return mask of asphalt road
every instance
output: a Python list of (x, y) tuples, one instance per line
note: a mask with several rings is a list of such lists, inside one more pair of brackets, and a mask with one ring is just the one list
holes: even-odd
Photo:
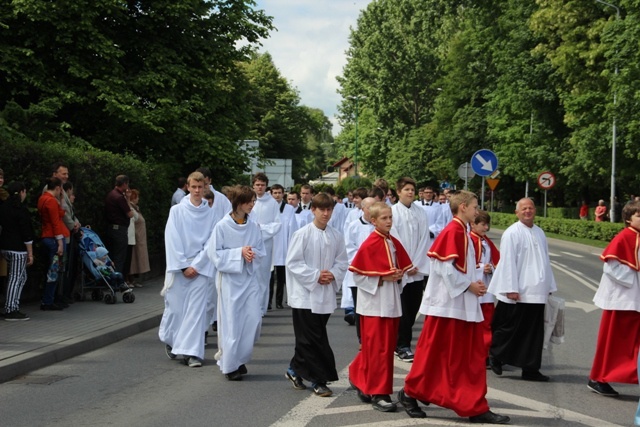
[[(347, 326), (338, 310), (329, 321), (329, 332), (341, 380), (329, 386), (336, 392), (332, 398), (319, 398), (306, 391), (294, 391), (283, 375), (293, 351), (293, 337), (289, 309), (270, 311), (265, 318), (261, 338), (255, 349), (253, 361), (247, 365), (249, 373), (242, 382), (229, 382), (221, 374), (213, 359), (216, 349), (214, 336), (209, 339), (204, 367), (193, 369), (167, 358), (154, 329), (93, 352), (41, 369), (21, 378), (0, 385), (0, 425), (6, 426), (261, 426), (350, 426), (469, 425), (468, 420), (458, 418), (453, 412), (440, 408), (426, 407), (428, 419), (412, 420), (404, 412), (382, 414), (359, 402), (347, 383), (346, 368), (358, 350), (354, 327)], [(615, 399), (598, 396), (586, 388), (601, 312), (590, 303), (601, 274), (600, 249), (551, 240), (550, 251), (560, 296), (567, 300), (566, 319), (566, 343), (553, 346), (544, 352), (542, 372), (551, 376), (552, 382), (546, 384), (523, 382), (518, 369), (506, 366), (502, 378), (487, 372), (489, 402), (494, 411), (510, 415), (515, 426), (584, 426), (631, 425), (640, 393), (637, 385), (612, 384), (622, 395)], [(399, 390), (411, 364), (396, 362), (394, 390)], [(414, 342), (418, 335), (423, 321), (422, 317), (416, 322)], [(499, 241), (499, 233), (491, 232), (492, 237)]]

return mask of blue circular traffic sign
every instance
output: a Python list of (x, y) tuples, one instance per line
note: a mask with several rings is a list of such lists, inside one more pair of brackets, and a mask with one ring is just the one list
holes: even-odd
[(491, 150), (485, 149), (481, 149), (474, 153), (471, 159), (471, 165), (473, 170), (477, 175), (482, 176), (489, 176), (497, 169), (498, 165), (498, 160), (496, 155)]

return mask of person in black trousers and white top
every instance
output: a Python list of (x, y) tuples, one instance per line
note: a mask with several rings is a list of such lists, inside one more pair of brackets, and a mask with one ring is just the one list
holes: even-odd
[(13, 182), (8, 186), (9, 198), (0, 205), (0, 248), (3, 257), (7, 260), (8, 268), (7, 291), (4, 319), (8, 321), (19, 321), (30, 320), (29, 316), (19, 311), (19, 302), (22, 290), (26, 282), (27, 276), (26, 267), (32, 265), (34, 261), (32, 242), (35, 237), (31, 221), (31, 215), (23, 203), (26, 197), (26, 188), (23, 182)]

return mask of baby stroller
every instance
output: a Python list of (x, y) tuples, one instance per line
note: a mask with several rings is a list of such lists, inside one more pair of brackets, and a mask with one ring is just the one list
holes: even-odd
[[(110, 266), (113, 262), (107, 257), (108, 252), (100, 238), (92, 229), (82, 228), (83, 235), (79, 243), (79, 250), (82, 266), (80, 300), (84, 301), (86, 292), (91, 291), (91, 300), (96, 301), (102, 300), (107, 304), (115, 304), (117, 300), (117, 292), (122, 292), (122, 300), (126, 303), (133, 303), (135, 300), (135, 295), (132, 291), (125, 283), (123, 276), (121, 272), (115, 272)], [(98, 257), (98, 263), (95, 262)], [(103, 258), (106, 262), (102, 262)]]

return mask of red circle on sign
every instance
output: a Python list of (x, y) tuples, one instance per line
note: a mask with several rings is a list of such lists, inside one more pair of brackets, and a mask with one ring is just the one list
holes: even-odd
[(548, 190), (554, 187), (556, 183), (556, 178), (553, 173), (549, 172), (550, 171), (546, 171), (544, 172), (543, 172), (538, 175), (537, 182), (539, 187), (544, 190)]

